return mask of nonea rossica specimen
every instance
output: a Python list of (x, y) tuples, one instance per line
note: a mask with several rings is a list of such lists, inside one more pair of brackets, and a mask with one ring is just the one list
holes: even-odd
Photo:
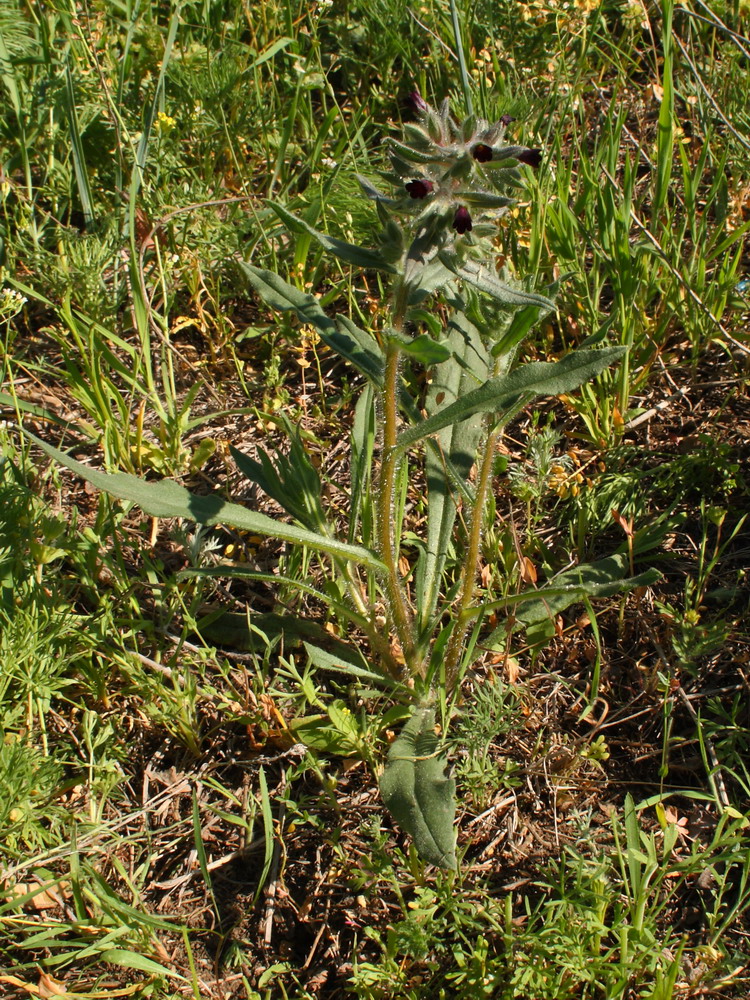
[[(389, 303), (364, 329), (344, 315), (329, 316), (317, 299), (272, 272), (243, 261), (240, 266), (254, 290), (273, 310), (293, 314), (361, 376), (363, 385), (353, 418), (347, 522), (342, 525), (341, 503), (328, 510), (318, 473), (295, 429), (288, 422), (290, 449), (269, 454), (258, 448), (255, 457), (231, 449), (240, 470), (279, 504), (292, 520), (275, 519), (213, 496), (195, 496), (173, 481), (147, 482), (131, 475), (99, 473), (40, 442), (47, 452), (97, 486), (160, 517), (182, 517), (207, 525), (223, 523), (309, 549), (322, 563), (309, 562), (311, 579), (284, 582), (325, 603), (344, 637), (333, 644), (304, 643), (310, 666), (332, 677), (333, 696), (316, 695), (314, 712), (289, 721), (297, 740), (319, 750), (361, 755), (376, 771), (384, 803), (424, 860), (446, 868), (456, 867), (455, 783), (448, 773), (446, 736), (464, 676), (473, 663), (487, 615), (523, 617), (523, 608), (553, 605), (557, 612), (580, 598), (642, 584), (646, 576), (622, 580), (627, 567), (617, 558), (565, 571), (565, 579), (499, 601), (483, 602), (477, 585), (482, 529), (490, 500), (497, 447), (506, 424), (535, 398), (571, 392), (622, 357), (622, 348), (576, 349), (558, 360), (520, 363), (519, 346), (540, 318), (555, 308), (551, 299), (497, 264), (498, 225), (523, 177), (518, 165), (540, 166), (541, 150), (506, 143), (507, 115), (493, 124), (474, 117), (456, 122), (446, 101), (436, 110), (415, 93), (411, 101), (418, 120), (405, 126), (402, 138), (388, 140), (388, 161), (376, 182), (360, 177), (363, 194), (374, 203), (381, 229), (371, 248), (326, 236), (279, 204), (269, 206), (292, 233), (317, 240), (330, 254), (368, 274), (379, 272)], [(397, 732), (383, 762), (378, 751), (386, 732)], [(210, 573), (230, 575), (232, 568), (217, 566)], [(509, 632), (501, 623), (495, 636)]]

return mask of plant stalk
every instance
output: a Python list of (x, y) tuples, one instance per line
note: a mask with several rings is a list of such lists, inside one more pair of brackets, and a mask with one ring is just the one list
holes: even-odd
[[(409, 672), (414, 674), (418, 669), (415, 663), (415, 644), (413, 622), (398, 570), (398, 552), (395, 540), (395, 528), (393, 520), (395, 485), (398, 457), (395, 447), (398, 427), (398, 402), (401, 347), (397, 340), (392, 337), (387, 341), (382, 404), (383, 438), (381, 467), (378, 486), (378, 529), (380, 556), (387, 568), (386, 584), (388, 601), (395, 629)], [(403, 286), (397, 290), (394, 314), (394, 326), (397, 330), (403, 323), (405, 290)]]
[(369, 609), (367, 602), (363, 599), (361, 583), (351, 562), (338, 566), (345, 579), (350, 597), (356, 609), (368, 622), (364, 629), (372, 649), (380, 657), (388, 672), (394, 679), (398, 679), (401, 672), (398, 664), (390, 649), (387, 638), (379, 633), (376, 626), (368, 617)]
[(466, 634), (470, 625), (472, 616), (468, 613), (473, 601), (480, 550), (482, 525), (488, 492), (492, 478), (492, 472), (495, 452), (498, 441), (502, 433), (502, 425), (489, 432), (485, 446), (482, 462), (477, 482), (474, 502), (471, 512), (468, 543), (463, 565), (461, 589), (456, 608), (455, 626), (447, 646), (445, 662), (445, 680), (446, 694), (450, 696), (458, 680), (459, 663)]

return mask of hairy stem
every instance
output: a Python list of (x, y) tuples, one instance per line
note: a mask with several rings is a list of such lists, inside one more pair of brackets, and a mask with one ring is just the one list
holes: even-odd
[(477, 570), (479, 561), (482, 525), (488, 492), (492, 478), (493, 462), (497, 443), (502, 433), (502, 425), (489, 432), (486, 442), (476, 488), (474, 504), (471, 511), (468, 543), (463, 563), (461, 588), (456, 608), (455, 626), (448, 644), (445, 661), (445, 678), (446, 692), (449, 696), (458, 681), (458, 668), (466, 634), (471, 622), (470, 610), (474, 596)]
[[(401, 348), (397, 340), (390, 338), (387, 342), (382, 402), (383, 438), (382, 462), (378, 486), (378, 532), (380, 555), (388, 570), (386, 583), (388, 600), (395, 629), (410, 673), (414, 673), (416, 669), (414, 632), (412, 618), (398, 571), (398, 552), (395, 540), (395, 528), (393, 520), (395, 484), (397, 468), (397, 455), (395, 449), (398, 425), (399, 368)], [(397, 295), (394, 321), (400, 325), (403, 321), (401, 304)]]
[(389, 674), (397, 680), (401, 672), (398, 663), (390, 649), (387, 637), (378, 632), (377, 627), (369, 618), (369, 607), (363, 596), (362, 585), (355, 568), (350, 562), (344, 566), (340, 566), (340, 570), (345, 578), (349, 595), (356, 609), (367, 621), (367, 625), (363, 627), (372, 649), (381, 659)]

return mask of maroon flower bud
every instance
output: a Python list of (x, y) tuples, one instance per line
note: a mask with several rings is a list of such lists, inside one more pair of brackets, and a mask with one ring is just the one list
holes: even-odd
[(456, 210), (452, 226), (460, 235), (472, 230), (473, 226), (470, 214), (468, 210), (465, 206), (459, 206)]
[(492, 160), (493, 156), (493, 151), (491, 147), (484, 143), (478, 143), (471, 150), (473, 158), (479, 162), (484, 163)]
[(405, 186), (409, 194), (412, 199), (424, 199), (427, 195), (433, 191), (434, 185), (430, 180), (417, 179), (408, 182)]
[(414, 110), (420, 113), (424, 113), (428, 109), (428, 105), (417, 90), (414, 90), (408, 95), (407, 100), (408, 105)]
[(517, 161), (537, 169), (540, 165), (542, 160), (542, 153), (541, 149), (531, 148), (523, 152), (516, 155)]
[(508, 114), (503, 114), (499, 120), (502, 125), (506, 127), (513, 122), (517, 120), (516, 118)]

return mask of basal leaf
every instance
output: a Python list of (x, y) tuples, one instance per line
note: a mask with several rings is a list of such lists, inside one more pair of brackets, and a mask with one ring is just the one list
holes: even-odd
[(385, 804), (399, 825), (412, 836), (418, 854), (426, 861), (446, 869), (456, 869), (454, 820), (456, 807), (454, 779), (446, 776), (447, 757), (440, 749), (435, 729), (435, 710), (428, 708), (418, 708), (390, 748), (385, 769), (380, 779), (380, 790)]
[(389, 675), (372, 669), (363, 655), (350, 646), (340, 654), (329, 649), (323, 649), (305, 641), (305, 649), (312, 664), (321, 670), (344, 674), (350, 677), (355, 677), (383, 687), (392, 688), (397, 686), (397, 682), (392, 679)]

